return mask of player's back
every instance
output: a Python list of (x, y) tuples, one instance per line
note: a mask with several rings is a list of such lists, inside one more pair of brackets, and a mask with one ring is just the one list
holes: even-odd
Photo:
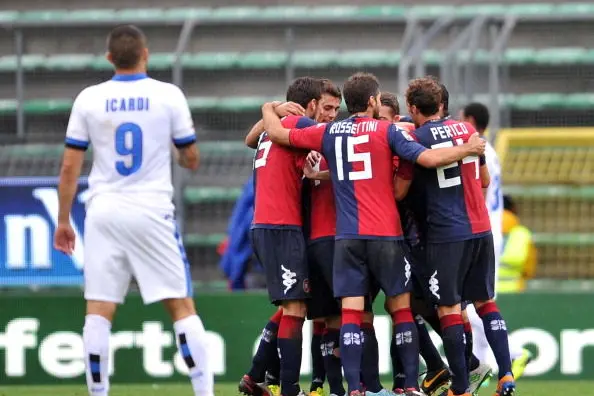
[(352, 117), (345, 120), (328, 125), (323, 142), (323, 151), (329, 164), (336, 201), (337, 223), (337, 238), (364, 238), (368, 237), (399, 238), (403, 235), (394, 198), (393, 181), (393, 154), (388, 141), (388, 132), (392, 123), (365, 117)]
[[(283, 226), (298, 227), (302, 226), (301, 196), (303, 169), (305, 159), (307, 152), (301, 150), (289, 148), (273, 143), (265, 132), (260, 138), (254, 160), (255, 201), (253, 227), (260, 228)], [(282, 124), (287, 128), (302, 128), (316, 124), (309, 117), (289, 116), (282, 119)]]
[[(465, 240), (481, 236), (490, 233), (490, 224), (483, 194), (479, 171), (482, 160), (475, 156), (469, 156), (462, 161), (434, 169), (416, 167), (415, 178), (414, 188), (423, 189), (427, 206), (428, 242), (444, 242)], [(444, 148), (465, 143), (475, 131), (473, 127), (467, 123), (448, 120), (429, 121), (415, 130), (415, 134), (419, 142), (427, 148)]]
[(167, 207), (172, 205), (171, 201), (173, 190), (171, 179), (171, 145), (195, 141), (193, 125), (183, 93), (176, 86), (148, 78), (144, 75), (117, 75), (111, 80), (85, 89), (78, 97), (70, 121), (67, 142), (76, 143), (77, 130), (85, 128), (88, 132), (88, 138), (93, 148), (93, 165), (89, 179), (91, 198), (104, 194), (113, 194), (134, 199), (140, 205)]

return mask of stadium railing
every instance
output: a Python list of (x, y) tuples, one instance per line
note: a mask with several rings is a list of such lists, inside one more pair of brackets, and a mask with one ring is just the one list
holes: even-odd
[(535, 232), (534, 239), (539, 249), (539, 264), (537, 273), (538, 277), (559, 278), (594, 278), (594, 181), (594, 128), (533, 128), (500, 130), (497, 143), (497, 150), (503, 165), (504, 193), (515, 197), (520, 213), (521, 221)]

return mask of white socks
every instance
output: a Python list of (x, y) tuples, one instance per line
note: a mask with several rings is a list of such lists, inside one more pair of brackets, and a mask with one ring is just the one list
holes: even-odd
[(86, 315), (83, 331), (84, 352), (86, 369), (86, 378), (89, 396), (107, 396), (109, 389), (109, 375), (108, 371), (109, 345), (109, 340), (111, 329), (111, 322), (99, 315)]
[(174, 323), (174, 328), (179, 347), (180, 353), (189, 369), (189, 374), (194, 391), (195, 396), (214, 396), (214, 381), (213, 374), (208, 361), (208, 348), (205, 337), (205, 332), (201, 319), (196, 315), (192, 315)]
[[(178, 321), (173, 324), (179, 346), (180, 353), (188, 368), (195, 396), (214, 396), (214, 381), (213, 374), (208, 361), (208, 346), (206, 342), (203, 324), (197, 314)], [(99, 315), (86, 315), (83, 331), (84, 352), (86, 369), (86, 378), (89, 396), (107, 396), (109, 392), (109, 341), (111, 329), (111, 322)]]

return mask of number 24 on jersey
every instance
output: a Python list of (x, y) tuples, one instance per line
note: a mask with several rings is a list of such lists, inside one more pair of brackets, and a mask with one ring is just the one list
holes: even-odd
[[(445, 170), (458, 167), (458, 161), (447, 165), (436, 168), (439, 188), (448, 188), (456, 186), (461, 185), (461, 177), (457, 176), (446, 179)], [(463, 165), (473, 163), (475, 164), (475, 178), (479, 180), (479, 158), (476, 156), (467, 156), (462, 161)], [(454, 145), (452, 141), (448, 141), (432, 145), (431, 148), (433, 149), (442, 148), (453, 147)], [(462, 145), (464, 143), (462, 139), (457, 139), (456, 142), (458, 145)]]

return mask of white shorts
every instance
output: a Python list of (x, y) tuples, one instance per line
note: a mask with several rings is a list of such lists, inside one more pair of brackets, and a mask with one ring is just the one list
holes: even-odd
[(191, 297), (193, 291), (187, 258), (172, 212), (143, 207), (132, 202), (119, 201), (102, 202), (98, 196), (88, 210), (85, 221), (84, 279), (85, 287), (84, 299), (120, 303), (124, 301), (132, 276), (137, 281), (144, 304), (150, 304), (164, 299)]

